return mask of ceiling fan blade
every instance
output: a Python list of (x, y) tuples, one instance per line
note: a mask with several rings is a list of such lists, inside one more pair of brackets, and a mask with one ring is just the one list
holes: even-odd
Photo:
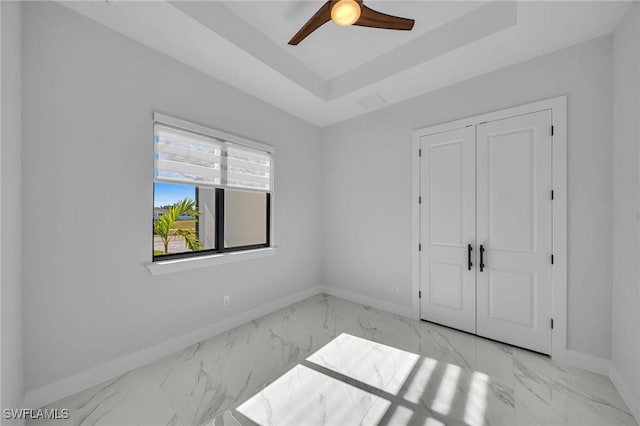
[(296, 45), (302, 41), (314, 31), (327, 22), (331, 20), (331, 0), (329, 0), (319, 9), (295, 35), (288, 43), (290, 45)]
[(385, 14), (371, 9), (364, 5), (361, 5), (361, 14), (359, 19), (353, 25), (377, 28), (399, 30), (410, 30), (414, 27), (415, 20)]

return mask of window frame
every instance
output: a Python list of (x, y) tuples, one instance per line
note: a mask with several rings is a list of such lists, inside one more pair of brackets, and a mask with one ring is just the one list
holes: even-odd
[[(215, 248), (202, 250), (156, 255), (153, 248), (153, 237), (151, 244), (152, 264), (159, 264), (166, 261), (197, 259), (214, 255), (235, 254), (270, 248), (275, 248), (274, 239), (273, 203), (274, 193), (275, 147), (239, 136), (159, 113), (154, 111), (152, 130), (155, 156), (155, 149), (156, 125), (174, 128), (184, 132), (188, 132), (201, 136), (225, 141), (234, 144), (265, 152), (270, 155), (270, 180), (269, 191), (254, 191), (266, 194), (266, 243), (231, 247), (224, 247), (224, 198), (225, 190), (240, 191), (252, 191), (251, 189), (227, 187), (209, 187), (215, 191)], [(155, 200), (155, 182), (172, 184), (170, 181), (156, 180), (154, 163), (153, 170), (153, 200)], [(196, 193), (195, 197), (197, 203), (200, 189), (199, 185), (194, 185)], [(196, 218), (196, 232), (198, 232), (198, 218)]]

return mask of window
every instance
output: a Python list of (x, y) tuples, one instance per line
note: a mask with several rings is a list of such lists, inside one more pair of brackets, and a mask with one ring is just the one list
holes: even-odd
[(271, 247), (271, 205), (273, 173), (273, 149), (266, 145), (255, 142), (156, 113), (154, 117), (154, 144), (155, 148), (154, 177), (153, 242), (153, 261)]

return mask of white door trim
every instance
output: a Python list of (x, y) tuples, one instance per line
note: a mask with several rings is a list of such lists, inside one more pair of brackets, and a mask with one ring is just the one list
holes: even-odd
[(554, 193), (554, 199), (552, 210), (554, 264), (552, 270), (552, 314), (554, 321), (551, 356), (556, 361), (566, 364), (567, 350), (567, 95), (561, 96), (449, 122), (418, 129), (413, 132), (412, 147), (412, 295), (412, 310), (416, 319), (420, 319), (420, 301), (418, 296), (420, 281), (420, 261), (418, 248), (420, 243), (420, 167), (419, 150), (421, 137), (481, 123), (503, 119), (545, 110), (551, 110), (554, 129), (552, 156), (552, 182)]

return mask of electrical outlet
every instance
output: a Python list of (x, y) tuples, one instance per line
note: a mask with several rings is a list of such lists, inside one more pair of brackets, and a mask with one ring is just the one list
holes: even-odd
[(230, 296), (228, 295), (226, 296), (224, 296), (223, 302), (224, 306), (226, 306), (230, 305), (231, 301)]
[(394, 294), (398, 294), (399, 292), (398, 286), (393, 286), (393, 292)]

